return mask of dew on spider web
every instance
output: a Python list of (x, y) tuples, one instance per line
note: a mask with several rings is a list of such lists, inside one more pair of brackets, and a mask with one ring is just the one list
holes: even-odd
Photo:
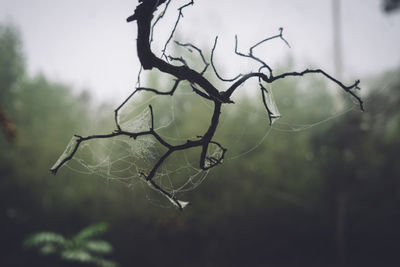
[(208, 168), (215, 166), (220, 163), (222, 163), (224, 154), (225, 153), (222, 147), (221, 146), (214, 143), (210, 143), (208, 147), (207, 154), (205, 162), (205, 167)]
[(128, 184), (136, 183), (142, 173), (149, 172), (152, 166), (160, 154), (160, 150), (156, 145), (156, 141), (149, 136), (139, 137), (135, 140), (126, 136), (119, 136), (111, 139), (93, 140), (84, 143), (72, 160), (66, 165), (71, 169), (78, 172), (88, 174), (100, 176), (108, 180), (115, 180), (124, 182)]
[(60, 156), (55, 163), (51, 168), (51, 170), (55, 170), (57, 166), (58, 166), (72, 154), (75, 147), (79, 139), (79, 137), (75, 136), (73, 136), (67, 145), (66, 149), (64, 151)]
[[(156, 188), (153, 184), (146, 181), (146, 177), (157, 162), (168, 149), (163, 146), (151, 134), (133, 138), (126, 136), (115, 136), (111, 138), (95, 139), (82, 142), (73, 158), (65, 165), (70, 169), (76, 172), (89, 175), (94, 175), (104, 178), (109, 181), (115, 181), (122, 182), (131, 187), (137, 184), (143, 184), (152, 191), (162, 195), (174, 204), (182, 208), (188, 205), (188, 201), (177, 200), (181, 194), (195, 189), (204, 181), (210, 171), (202, 171), (198, 166), (200, 151), (178, 151), (159, 168), (152, 180), (169, 194), (166, 194)], [(188, 135), (182, 131), (182, 123), (177, 123), (177, 120), (186, 120), (180, 117), (186, 112), (182, 112), (182, 103), (173, 98), (187, 97), (187, 92), (173, 97), (141, 97), (141, 103), (136, 99), (129, 100), (121, 109), (117, 119), (122, 131), (135, 133), (149, 131), (152, 124), (151, 112), (148, 106), (150, 104), (154, 105), (154, 122), (155, 130), (161, 134), (165, 134), (176, 143), (185, 143)], [(58, 164), (72, 153), (79, 137), (73, 137), (65, 151), (56, 164)], [(212, 157), (219, 158), (221, 153), (211, 146)], [(159, 198), (152, 194), (148, 194), (154, 199)], [(146, 91), (143, 95), (149, 94)]]
[(149, 108), (145, 108), (142, 112), (137, 115), (133, 118), (129, 118), (129, 114), (123, 114), (126, 116), (120, 116), (118, 121), (121, 128), (121, 129), (125, 131), (134, 133), (147, 131), (150, 129), (151, 125), (151, 113)]
[(270, 113), (269, 115), (270, 123), (271, 125), (278, 120), (281, 116), (281, 115), (278, 109), (277, 104), (274, 98), (273, 93), (272, 87), (270, 84), (269, 89), (264, 88), (263, 93), (263, 97), (265, 98), (265, 102)]
[[(243, 97), (244, 101), (238, 101), (230, 111), (224, 110), (222, 114), (225, 118), (226, 122), (219, 125), (219, 132), (229, 132), (221, 138), (230, 142), (222, 144), (228, 148), (226, 159), (227, 161), (238, 160), (262, 148), (266, 141), (273, 134), (276, 136), (282, 133), (297, 134), (302, 131), (307, 131), (345, 115), (351, 111), (358, 110), (358, 106), (350, 102), (339, 111), (330, 114), (326, 112), (326, 107), (322, 107), (321, 112), (318, 112), (318, 105), (322, 105), (323, 103), (314, 102), (310, 100), (304, 101), (307, 108), (305, 112), (299, 117), (298, 109), (293, 110), (291, 106), (286, 103), (279, 103), (284, 112), (282, 119), (273, 95), (273, 90), (277, 89), (270, 86), (265, 93), (265, 99), (269, 109), (278, 118), (272, 118), (273, 125), (267, 125), (266, 111), (262, 104), (257, 105), (260, 101), (259, 96), (248, 96), (248, 98)], [(226, 123), (232, 129), (224, 129)], [(306, 113), (313, 110), (317, 111), (312, 114)], [(315, 88), (315, 90), (323, 90), (323, 88)], [(307, 90), (304, 94), (311, 94)], [(281, 94), (278, 100), (281, 100)], [(320, 93), (325, 94), (323, 91)]]
[[(175, 205), (183, 207), (187, 205), (186, 201), (179, 200), (183, 193), (196, 189), (206, 178), (210, 172), (199, 169), (200, 148), (174, 152), (158, 169), (153, 178), (154, 183), (163, 188), (167, 194), (159, 190), (145, 178), (167, 149), (159, 143), (154, 136), (148, 135), (135, 138), (121, 136), (105, 139), (97, 139), (81, 143), (79, 150), (72, 160), (67, 163), (68, 167), (78, 172), (99, 176), (111, 181), (121, 181), (130, 186), (141, 184), (158, 194), (165, 201), (165, 197)], [(213, 111), (212, 103), (202, 99), (198, 102), (198, 96), (187, 90), (182, 89), (172, 96), (155, 96), (149, 92), (140, 92), (123, 106), (118, 115), (117, 121), (123, 131), (136, 133), (150, 131), (153, 119), (155, 129), (160, 136), (173, 144), (181, 144), (189, 140), (195, 140), (206, 131)], [(265, 116), (266, 112), (259, 98), (252, 97), (247, 105), (225, 105), (223, 111), (218, 130), (212, 141), (223, 141), (222, 146), (228, 148), (227, 160), (235, 160), (251, 153), (261, 147), (271, 132), (287, 131), (294, 132), (308, 129), (344, 114), (340, 113), (310, 123), (292, 123), (280, 120), (275, 122), (281, 116), (273, 95), (273, 88), (269, 87), (265, 92), (265, 103), (272, 115), (271, 119), (274, 124), (270, 126)], [(223, 148), (215, 143), (210, 143), (207, 151), (205, 164), (206, 168), (222, 163), (224, 152)], [(56, 165), (68, 157), (78, 141), (78, 137), (73, 137), (64, 152), (58, 160)], [(149, 192), (148, 196), (155, 204), (158, 197)], [(151, 116), (149, 104), (153, 107), (155, 117)], [(223, 127), (234, 127), (228, 130)], [(259, 105), (253, 105), (256, 100)], [(225, 136), (219, 134), (225, 131)]]

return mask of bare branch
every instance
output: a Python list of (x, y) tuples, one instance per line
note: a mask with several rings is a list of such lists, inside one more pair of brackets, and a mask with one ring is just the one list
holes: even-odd
[(191, 84), (191, 86), (194, 92), (204, 98), (210, 100), (212, 100), (212, 98), (206, 94), (195, 87), (195, 85)]
[(190, 48), (191, 48), (197, 51), (200, 55), (205, 66), (203, 70), (200, 74), (203, 75), (207, 69), (209, 65), (209, 64), (206, 60), (202, 52), (202, 50), (190, 43), (181, 43), (177, 41), (174, 41), (177, 45), (188, 48), (189, 50), (190, 51), (191, 51)]
[(290, 46), (286, 39), (282, 36), (283, 31), (283, 27), (279, 28), (279, 34), (271, 37), (266, 38), (260, 41), (254, 45), (250, 47), (248, 54), (245, 54), (238, 51), (238, 39), (236, 35), (235, 36), (235, 53), (240, 56), (252, 59), (261, 64), (261, 67), (259, 68), (259, 72), (261, 72), (261, 70), (265, 68), (268, 69), (270, 77), (272, 77), (272, 71), (271, 67), (262, 60), (254, 55), (253, 50), (260, 45), (266, 42), (274, 39), (279, 38), (284, 41), (289, 48), (290, 48)]
[(269, 124), (272, 125), (274, 119), (276, 119), (280, 117), (280, 116), (273, 113), (268, 105), (267, 101), (266, 94), (270, 94), (269, 93), (265, 87), (260, 83), (261, 92), (263, 104), (267, 112), (269, 120)]
[(168, 0), (164, 8), (164, 9), (157, 18), (153, 24), (151, 28), (151, 34), (150, 43), (153, 42), (153, 38), (154, 32), (155, 27), (158, 23), (164, 16), (166, 13), (169, 6), (171, 2), (171, 0)]
[(180, 211), (183, 211), (184, 206), (183, 208), (181, 201), (177, 200), (175, 196), (164, 189), (155, 182), (153, 181), (155, 180), (152, 180), (148, 181), (148, 183), (155, 188), (154, 189), (158, 191), (164, 195), (168, 198), (177, 206)]
[(118, 130), (121, 130), (121, 128), (118, 121), (118, 115), (120, 110), (135, 94), (139, 91), (146, 91), (154, 93), (160, 95), (170, 95), (172, 96), (176, 90), (181, 80), (175, 80), (175, 82), (171, 90), (166, 92), (162, 92), (155, 89), (149, 88), (139, 87), (130, 94), (114, 111), (114, 119)]
[(135, 93), (136, 95), (137, 90), (135, 90), (118, 106), (114, 111), (114, 119), (118, 130), (119, 130), (120, 132), (121, 128), (119, 124), (118, 118), (119, 110), (132, 98)]
[(149, 105), (150, 112), (151, 116), (151, 126), (150, 131), (153, 131), (154, 129), (154, 118), (153, 109), (151, 105)]
[(140, 69), (138, 73), (137, 78), (136, 86), (139, 87), (141, 86), (141, 74), (143, 70), (143, 66), (140, 66)]
[(188, 66), (188, 65), (184, 58), (182, 57), (176, 57), (168, 56), (169, 60), (172, 61), (177, 61), (181, 62), (184, 66)]
[(213, 47), (211, 53), (211, 64), (214, 71), (214, 72), (218, 78), (222, 81), (229, 82), (235, 81), (236, 80), (242, 76), (242, 74), (239, 74), (233, 78), (229, 79), (224, 78), (218, 74), (218, 73), (215, 66), (213, 61), (214, 53), (216, 48), (218, 37), (219, 36), (216, 36)]
[(190, 2), (182, 6), (178, 9), (179, 13), (173, 29), (169, 37), (162, 50), (162, 57), (165, 57), (167, 60), (167, 57), (165, 53), (168, 45), (172, 39), (174, 35), (181, 18), (183, 18), (183, 14), (182, 10), (187, 7), (194, 4), (194, 1), (192, 0)]
[(275, 77), (271, 77), (271, 82), (287, 77), (294, 76), (302, 76), (306, 74), (317, 73), (321, 74), (338, 85), (340, 87), (346, 92), (350, 94), (352, 97), (356, 99), (359, 105), (361, 110), (364, 111), (363, 102), (361, 98), (352, 91), (351, 90), (355, 89), (360, 90), (359, 85), (360, 81), (358, 80), (357, 80), (352, 84), (348, 86), (345, 85), (340, 81), (328, 74), (324, 71), (320, 69), (314, 69), (316, 70), (308, 69), (307, 69), (302, 72), (292, 72), (284, 73)]
[(253, 55), (253, 49), (254, 49), (258, 46), (265, 42), (269, 41), (276, 38), (279, 38), (283, 40), (290, 49), (290, 46), (286, 39), (285, 40), (282, 34), (283, 32), (283, 27), (279, 28), (279, 34), (271, 37), (269, 37), (260, 41), (251, 47), (250, 46), (249, 53), (251, 55)]
[[(245, 74), (240, 74), (231, 79), (222, 78), (217, 71), (214, 62), (214, 58), (218, 37), (216, 37), (211, 53), (211, 65), (217, 77), (223, 82), (233, 82), (226, 91), (219, 91), (204, 75), (209, 65), (203, 54), (201, 49), (189, 43), (174, 42), (178, 45), (187, 48), (191, 53), (195, 49), (199, 54), (205, 66), (200, 73), (190, 68), (183, 57), (172, 57), (165, 54), (168, 45), (172, 39), (183, 14), (183, 9), (194, 4), (193, 0), (178, 8), (178, 17), (163, 49), (161, 58), (155, 56), (150, 47), (153, 37), (154, 28), (166, 13), (171, 0), (141, 0), (134, 12), (126, 21), (136, 21), (138, 26), (137, 47), (141, 68), (138, 76), (137, 87), (114, 111), (114, 117), (116, 128), (114, 132), (107, 134), (97, 134), (84, 137), (77, 135), (73, 138), (71, 144), (52, 168), (51, 172), (56, 174), (60, 168), (73, 158), (83, 142), (99, 139), (106, 139), (121, 136), (127, 136), (133, 139), (142, 136), (153, 136), (167, 151), (154, 163), (148, 174), (140, 170), (139, 175), (153, 188), (169, 199), (181, 210), (186, 203), (180, 202), (176, 197), (174, 191), (170, 192), (158, 184), (154, 180), (161, 166), (176, 152), (194, 148), (202, 148), (199, 157), (199, 166), (201, 170), (206, 171), (222, 163), (227, 149), (213, 139), (218, 126), (222, 104), (234, 103), (230, 98), (237, 88), (242, 85), (250, 78), (258, 78), (262, 101), (268, 115), (270, 125), (278, 116), (269, 105), (268, 92), (263, 83), (271, 84), (275, 81), (288, 77), (297, 77), (309, 74), (320, 74), (337, 85), (352, 97), (358, 101), (361, 110), (363, 110), (363, 103), (360, 97), (354, 93), (354, 89), (359, 89), (359, 80), (347, 86), (321, 69), (307, 69), (301, 72), (286, 72), (274, 77), (272, 68), (261, 59), (254, 55), (254, 50), (261, 45), (273, 39), (281, 39), (286, 45), (290, 46), (282, 33), (284, 29), (279, 28), (279, 34), (264, 39), (251, 46), (247, 54), (238, 51), (238, 39), (235, 35), (235, 53), (242, 57), (249, 58), (260, 64), (258, 71)], [(148, 130), (137, 132), (125, 131), (118, 120), (120, 109), (138, 92), (144, 91), (160, 95), (173, 96), (181, 81), (188, 81), (194, 92), (200, 97), (213, 102), (213, 112), (208, 129), (203, 135), (180, 144), (174, 145), (164, 140), (155, 130), (154, 114), (153, 107), (149, 104), (151, 122)], [(143, 69), (148, 71), (154, 68), (176, 77), (175, 83), (170, 90), (165, 92), (153, 88), (141, 87), (140, 82), (140, 75)], [(155, 10), (165, 2), (165, 7), (153, 24), (151, 24)], [(182, 66), (171, 65), (168, 60), (181, 62)], [(264, 69), (268, 69), (268, 74), (262, 73)], [(218, 149), (212, 153), (208, 151), (214, 148)]]
[(246, 82), (249, 78), (257, 77), (265, 82), (270, 83), (283, 78), (288, 77), (303, 76), (307, 74), (317, 73), (321, 74), (338, 85), (340, 87), (358, 101), (361, 110), (364, 111), (363, 102), (359, 96), (358, 96), (351, 90), (356, 89), (360, 89), (358, 86), (360, 82), (359, 79), (352, 84), (348, 86), (344, 85), (343, 83), (336, 79), (331, 76), (324, 71), (320, 69), (313, 70), (311, 69), (307, 69), (301, 72), (289, 72), (281, 74), (277, 76), (268, 77), (268, 76), (262, 73), (256, 72), (258, 73), (250, 73), (244, 76), (229, 87), (227, 91), (223, 93), (226, 98), (230, 98), (234, 91), (241, 85)]
[(252, 59), (261, 64), (261, 66), (259, 69), (259, 71), (263, 69), (264, 68), (268, 69), (270, 77), (271, 75), (272, 77), (272, 71), (271, 67), (262, 60), (254, 56), (251, 50), (250, 50), (248, 54), (244, 54), (238, 51), (238, 39), (236, 35), (235, 36), (235, 53), (240, 56)]

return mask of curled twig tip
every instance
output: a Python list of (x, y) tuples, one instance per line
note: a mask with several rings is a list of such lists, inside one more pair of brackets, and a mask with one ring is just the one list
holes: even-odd
[[(183, 57), (166, 56), (168, 45), (173, 38), (180, 20), (183, 16), (183, 9), (194, 4), (193, 0), (189, 1), (178, 9), (179, 13), (169, 36), (163, 47), (161, 58), (157, 57), (151, 50), (151, 44), (153, 37), (154, 27), (163, 16), (172, 0), (139, 0), (140, 4), (136, 8), (134, 14), (127, 18), (127, 22), (137, 21), (138, 27), (137, 48), (141, 67), (138, 75), (137, 88), (115, 110), (114, 118), (117, 129), (110, 133), (87, 136), (74, 135), (66, 150), (50, 171), (54, 176), (62, 166), (74, 157), (81, 143), (96, 139), (113, 138), (119, 136), (127, 136), (135, 139), (142, 136), (151, 136), (167, 150), (146, 172), (139, 169), (136, 175), (144, 180), (153, 188), (167, 197), (181, 212), (188, 203), (178, 200), (175, 196), (176, 191), (167, 189), (155, 182), (160, 168), (169, 157), (176, 152), (194, 148), (201, 148), (201, 152), (199, 165), (201, 170), (205, 171), (223, 163), (227, 149), (217, 142), (213, 141), (214, 134), (218, 128), (222, 104), (234, 103), (230, 98), (234, 91), (242, 85), (249, 79), (254, 77), (259, 80), (262, 100), (268, 115), (270, 126), (275, 119), (281, 117), (274, 107), (269, 107), (268, 91), (263, 86), (261, 82), (269, 84), (277, 80), (287, 77), (302, 76), (306, 74), (317, 73), (334, 82), (358, 101), (361, 111), (364, 111), (363, 101), (352, 89), (359, 89), (359, 80), (355, 81), (353, 85), (347, 86), (341, 82), (320, 69), (307, 69), (301, 72), (287, 72), (274, 77), (271, 67), (264, 61), (256, 56), (253, 50), (272, 39), (282, 39), (290, 49), (288, 41), (283, 36), (283, 27), (279, 28), (278, 34), (261, 40), (249, 48), (248, 52), (244, 53), (238, 51), (238, 37), (235, 33), (235, 54), (252, 60), (259, 65), (258, 72), (252, 72), (245, 74), (240, 74), (231, 79), (224, 79), (218, 73), (214, 64), (214, 54), (219, 36), (215, 37), (209, 64), (200, 49), (193, 44), (174, 41), (174, 43), (187, 49), (191, 52), (196, 50), (203, 60), (204, 68), (201, 73), (190, 68)], [(120, 110), (136, 93), (142, 91), (149, 92), (159, 95), (173, 95), (181, 81), (187, 81), (195, 93), (204, 99), (211, 100), (215, 106), (209, 127), (205, 133), (183, 143), (174, 145), (167, 142), (155, 131), (153, 108), (149, 105), (151, 120), (151, 128), (140, 132), (128, 132), (125, 128), (121, 129), (118, 116)], [(140, 87), (140, 75), (143, 70), (154, 68), (176, 77), (173, 87), (168, 91), (162, 91), (152, 88)], [(210, 63), (218, 79), (227, 82), (233, 82), (226, 91), (218, 90), (204, 75)], [(151, 22), (156, 8), (166, 2), (164, 9), (151, 26)], [(211, 144), (215, 145), (220, 149), (210, 155), (209, 148)], [(169, 61), (176, 61), (181, 62), (183, 66), (172, 65)], [(264, 73), (268, 69), (268, 74)]]

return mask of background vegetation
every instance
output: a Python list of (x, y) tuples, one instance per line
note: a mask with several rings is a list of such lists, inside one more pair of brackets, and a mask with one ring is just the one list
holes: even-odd
[[(67, 85), (60, 84), (41, 74), (30, 78), (26, 73), (21, 41), (15, 29), (10, 26), (0, 26), (0, 103), (17, 129), (17, 138), (9, 141), (4, 134), (0, 135), (0, 266), (89, 266), (93, 263), (73, 263), (61, 260), (57, 257), (40, 255), (22, 244), (31, 233), (49, 231), (72, 237), (84, 227), (99, 222), (107, 222), (111, 229), (101, 237), (112, 245), (115, 251), (105, 257), (126, 266), (331, 266), (341, 257), (338, 252), (342, 252), (349, 266), (396, 266), (399, 262), (397, 255), (400, 236), (400, 164), (398, 155), (400, 128), (400, 71), (396, 70), (368, 80), (363, 87), (368, 89), (366, 95), (366, 113), (360, 113), (356, 106), (330, 94), (326, 84), (314, 76), (301, 83), (295, 79), (288, 79), (273, 85), (276, 99), (283, 117), (270, 128), (258, 96), (242, 95), (236, 99), (239, 103), (224, 111), (224, 123), (216, 138), (229, 148), (226, 161), (210, 173), (206, 181), (195, 190), (182, 195), (192, 204), (182, 213), (173, 208), (160, 207), (148, 200), (149, 192), (140, 187), (128, 188), (124, 184), (77, 173), (64, 167), (56, 177), (50, 174), (49, 169), (74, 133), (89, 134), (95, 129), (107, 129), (112, 121), (114, 103), (93, 104), (89, 93), (74, 94)], [(195, 114), (195, 118), (184, 120), (176, 119), (182, 132), (189, 131), (201, 121), (208, 121), (207, 112), (200, 112), (203, 104), (192, 101), (190, 106), (181, 105), (184, 114)], [(231, 158), (250, 149), (259, 142), (270, 129), (269, 135), (255, 150), (237, 158)], [(343, 114), (336, 114), (338, 102), (344, 103)], [(341, 243), (337, 228), (343, 227)]]

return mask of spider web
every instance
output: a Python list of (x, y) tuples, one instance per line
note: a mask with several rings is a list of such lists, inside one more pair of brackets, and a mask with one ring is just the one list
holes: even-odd
[[(204, 171), (199, 166), (200, 148), (186, 149), (173, 154), (159, 167), (152, 180), (165, 190), (167, 194), (156, 188), (146, 178), (160, 158), (165, 154), (166, 150), (156, 139), (153, 135), (144, 135), (134, 138), (121, 135), (105, 139), (95, 139), (82, 143), (73, 158), (65, 164), (74, 171), (84, 174), (100, 176), (109, 181), (119, 181), (125, 183), (130, 187), (134, 187), (138, 184), (145, 185), (168, 198), (173, 204), (178, 205), (170, 196), (179, 197), (183, 193), (196, 189), (206, 178), (210, 172), (209, 168), (224, 155), (224, 150), (216, 143), (211, 142), (207, 151), (207, 160), (204, 167), (209, 170)], [(141, 91), (127, 101), (119, 111), (116, 121), (122, 130), (133, 133), (149, 131), (153, 124), (155, 132), (171, 145), (183, 144), (189, 140), (194, 140), (206, 131), (210, 123), (213, 107), (204, 99), (193, 93), (188, 84), (180, 87), (172, 96), (167, 95), (155, 95), (151, 92)], [(221, 144), (229, 149), (233, 148), (227, 160), (239, 159), (251, 153), (261, 146), (272, 131), (289, 132), (296, 132), (306, 130), (345, 114), (353, 109), (354, 105), (316, 122), (306, 123), (277, 122), (280, 116), (279, 110), (274, 98), (274, 89), (270, 85), (268, 89), (263, 87), (262, 95), (268, 115), (260, 102), (258, 110), (228, 106), (227, 108), (234, 108), (250, 117), (240, 120), (240, 130), (227, 131), (234, 133), (228, 138), (222, 138), (217, 130), (214, 140), (219, 138), (228, 143)], [(248, 140), (246, 122), (253, 120), (257, 120), (262, 133), (258, 138), (253, 138), (251, 143), (246, 143), (244, 148), (235, 149), (235, 144), (242, 143), (242, 140)], [(56, 166), (70, 155), (79, 138), (73, 137), (64, 152), (54, 166)], [(229, 116), (222, 116), (218, 128), (230, 127), (232, 118), (236, 117), (230, 113)], [(179, 18), (163, 50), (163, 55), (179, 21)], [(157, 84), (169, 84), (162, 78), (158, 78)], [(149, 195), (152, 203), (163, 203)], [(189, 202), (177, 201), (183, 208)], [(150, 109), (149, 104), (154, 108), (154, 119)], [(141, 70), (137, 80), (140, 87)], [(158, 90), (157, 86), (148, 86)]]
[[(260, 122), (260, 127), (262, 127), (263, 131), (258, 138), (254, 140), (253, 144), (248, 144), (248, 148), (244, 151), (236, 151), (228, 156), (226, 161), (237, 160), (255, 151), (262, 146), (270, 135), (275, 132), (297, 134), (304, 131), (309, 131), (316, 127), (318, 127), (344, 116), (354, 111), (359, 112), (358, 102), (357, 104), (352, 97), (345, 96), (345, 98), (339, 100), (341, 101), (350, 100), (336, 110), (330, 115), (325, 115), (321, 118), (316, 120), (310, 120), (307, 122), (302, 123), (296, 122), (294, 123), (284, 119), (287, 114), (283, 114), (283, 118), (276, 121), (269, 127), (262, 126), (262, 121), (265, 120), (265, 110), (256, 109), (258, 110), (243, 108), (238, 105), (239, 112), (246, 113), (251, 117)], [(391, 74), (389, 78), (380, 86), (376, 86), (373, 88), (366, 88), (365, 94), (370, 95), (364, 97), (364, 102), (367, 106), (372, 105), (375, 99), (376, 95), (389, 93), (387, 91), (397, 78), (397, 74)], [(247, 127), (245, 125), (241, 134), (233, 143), (241, 142), (239, 141), (244, 137)], [(279, 100), (272, 99), (275, 112), (279, 113), (278, 107), (279, 105)], [(272, 94), (276, 90), (281, 90), (281, 88), (275, 88), (270, 85), (269, 90)], [(324, 86), (319, 86), (318, 90), (329, 90), (326, 85)], [(302, 81), (296, 85), (300, 87), (304, 85)], [(302, 92), (302, 94), (312, 94), (312, 92)]]
[[(81, 174), (99, 176), (110, 182), (115, 181), (122, 182), (131, 187), (135, 187), (140, 184), (157, 191), (145, 178), (166, 150), (152, 135), (145, 135), (135, 138), (124, 136), (119, 136), (103, 139), (95, 139), (82, 142), (73, 158), (65, 164), (69, 169)], [(126, 103), (119, 111), (117, 121), (123, 131), (134, 132), (141, 132), (148, 131), (153, 123), (149, 107), (150, 103), (154, 109), (154, 130), (165, 140), (171, 144), (179, 144), (184, 143), (189, 139), (194, 140), (199, 135), (203, 134), (207, 128), (207, 124), (211, 116), (206, 116), (205, 120), (197, 123), (195, 128), (189, 128), (185, 126), (187, 120), (196, 120), (194, 114), (198, 111), (212, 114), (208, 104), (201, 102), (201, 107), (197, 107), (198, 96), (186, 88), (183, 88), (172, 96), (165, 96), (155, 95), (150, 92), (139, 92)], [(210, 171), (200, 169), (199, 164), (200, 148), (186, 151), (179, 151), (169, 157), (167, 161), (163, 163), (152, 180), (174, 197), (197, 188), (206, 178)], [(73, 136), (64, 152), (57, 161), (55, 166), (70, 155), (79, 137)], [(223, 152), (219, 146), (210, 143), (207, 156), (211, 158), (220, 158)], [(155, 204), (164, 202), (149, 192), (147, 197)], [(179, 201), (182, 207), (188, 204), (184, 201)], [(176, 204), (168, 195), (164, 195), (174, 204)]]
[[(110, 181), (124, 182), (129, 187), (135, 187), (140, 184), (142, 188), (149, 188), (147, 196), (151, 203), (166, 208), (165, 201), (150, 192), (155, 189), (160, 194), (145, 178), (166, 150), (152, 135), (147, 135), (135, 138), (120, 136), (104, 139), (95, 139), (82, 143), (74, 157), (65, 165), (70, 169), (81, 174), (98, 176)], [(154, 130), (164, 139), (173, 145), (184, 143), (188, 140), (193, 140), (207, 130), (212, 113), (212, 105), (191, 91), (188, 83), (177, 90), (173, 96), (154, 95), (150, 92), (140, 91), (123, 106), (118, 114), (117, 120), (122, 130), (132, 132), (139, 132), (148, 131), (152, 124), (152, 117), (148, 105), (152, 105), (154, 109)], [(307, 130), (344, 115), (357, 107), (352, 102), (335, 113), (317, 121), (305, 123), (293, 123), (276, 119), (269, 125), (268, 116), (260, 100), (253, 96), (259, 103), (251, 108), (245, 105), (237, 104), (224, 106), (220, 123), (214, 139), (223, 140), (223, 145), (229, 149), (226, 160), (237, 160), (257, 150), (268, 138), (272, 132), (289, 132), (294, 133)], [(199, 161), (200, 149), (191, 149), (177, 152), (161, 165), (153, 179), (159, 185), (174, 197), (181, 198), (182, 194), (193, 190), (202, 184), (210, 173), (211, 169), (205, 171), (199, 168)], [(271, 85), (268, 89), (267, 103), (274, 115), (280, 115), (278, 105), (273, 96), (275, 90)], [(210, 143), (207, 158), (220, 158), (223, 152), (218, 145)], [(61, 161), (70, 153), (79, 138), (73, 137), (64, 152), (55, 165)], [(232, 129), (232, 120), (240, 121), (239, 129)], [(248, 134), (254, 131), (258, 132), (257, 138), (249, 138)], [(220, 132), (224, 133), (228, 132), (232, 134), (229, 138), (222, 136)], [(238, 148), (234, 144), (245, 143), (244, 147)], [(163, 195), (174, 204), (176, 204), (169, 196)], [(180, 201), (181, 206), (186, 206), (188, 202)]]
[[(320, 126), (331, 121), (339, 118), (353, 111), (359, 111), (359, 109), (356, 102), (348, 101), (342, 106), (333, 111), (330, 115), (326, 115), (320, 114), (318, 119), (301, 119), (305, 122), (295, 122), (290, 118), (292, 114), (285, 114), (281, 115), (278, 107), (279, 105), (280, 99), (275, 100), (273, 91), (289, 89), (287, 88), (274, 87), (269, 84), (267, 103), (273, 113), (278, 116), (271, 121), (271, 125), (267, 125), (268, 120), (265, 109), (262, 109), (261, 104), (256, 105), (250, 109), (239, 105), (234, 107), (241, 113), (247, 114), (248, 119), (241, 121), (241, 127), (242, 129), (231, 143), (233, 144), (243, 142), (240, 140), (252, 140), (252, 142), (247, 144), (246, 149), (242, 150), (238, 150), (230, 149), (229, 154), (226, 159), (227, 161), (238, 160), (250, 154), (260, 148), (273, 133), (277, 134), (284, 133), (298, 134), (300, 132), (309, 131), (316, 127)], [(257, 138), (251, 138), (245, 136), (249, 134), (249, 128), (253, 131), (258, 131)], [(320, 91), (328, 90), (330, 88), (323, 88), (327, 86), (318, 86), (321, 88), (314, 88)], [(259, 130), (254, 127), (255, 123), (251, 123), (252, 120), (257, 122)], [(297, 86), (302, 87), (305, 83), (300, 81)], [(312, 94), (312, 92), (301, 92), (301, 94)], [(313, 107), (308, 107), (309, 111), (313, 109)], [(308, 105), (310, 105), (312, 101), (308, 101)], [(218, 127), (223, 128), (223, 124)], [(352, 98), (346, 97), (347, 100)], [(315, 111), (319, 108), (315, 107)], [(227, 148), (231, 148), (229, 144)], [(340, 99), (343, 101), (346, 99)]]

